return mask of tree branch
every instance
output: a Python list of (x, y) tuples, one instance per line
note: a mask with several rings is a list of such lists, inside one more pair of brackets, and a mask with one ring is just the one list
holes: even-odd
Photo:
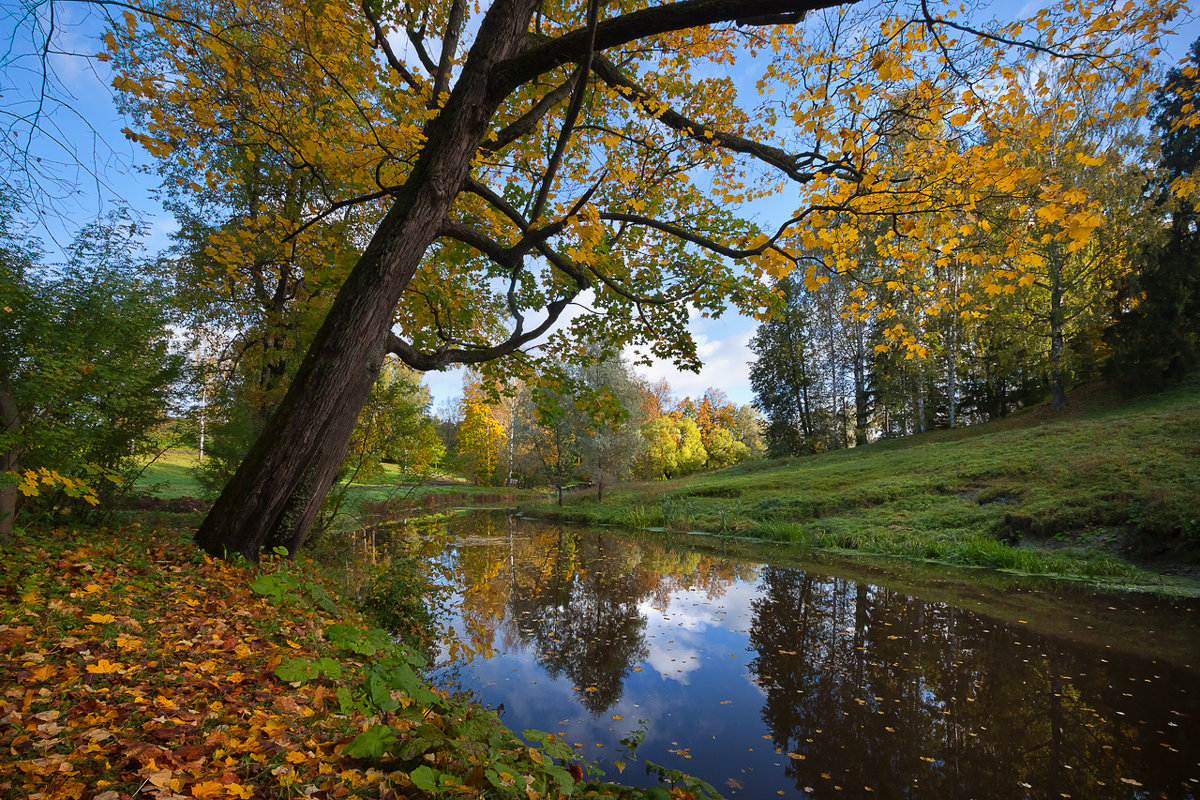
[(460, 37), (465, 15), (465, 0), (453, 0), (443, 40), (439, 62), (435, 75), (432, 99), (435, 106), (441, 106), (441, 95), (448, 91), (452, 61)]
[[(601, 56), (595, 59), (593, 69), (597, 76), (629, 98), (632, 102), (667, 126), (684, 134), (689, 138), (705, 146), (716, 146), (751, 156), (778, 169), (796, 182), (804, 183), (812, 179), (818, 171), (830, 172), (843, 171), (852, 179), (859, 177), (860, 172), (844, 161), (829, 159), (819, 153), (811, 152), (794, 155), (775, 147), (721, 131), (686, 117), (667, 107), (642, 87), (623, 75), (611, 61)], [(805, 170), (801, 167), (814, 167), (818, 161), (823, 161), (824, 165), (815, 171)]]
[(494, 140), (484, 142), (480, 147), (484, 152), (495, 153), (532, 131), (537, 122), (544, 118), (548, 112), (569, 96), (578, 77), (578, 72), (575, 72), (565, 81), (546, 94), (528, 111), (496, 134)]
[[(735, 0), (685, 0), (681, 2), (641, 10), (615, 17), (599, 24), (594, 33), (594, 49), (598, 52), (654, 35), (741, 19), (749, 20), (787, 13), (791, 21), (798, 21), (809, 11), (850, 4), (858, 0)], [(491, 92), (506, 95), (514, 88), (562, 64), (577, 62), (593, 35), (586, 26), (563, 35), (548, 42), (537, 44), (499, 66), (492, 79)]]
[(579, 293), (580, 289), (548, 304), (546, 319), (535, 328), (523, 332), (520, 322), (507, 340), (496, 344), (470, 348), (444, 347), (430, 353), (420, 351), (394, 333), (389, 332), (387, 347), (388, 352), (395, 355), (411, 368), (421, 371), (437, 370), (452, 364), (469, 364), (485, 362), (510, 354), (540, 337), (552, 328), (565, 309)]
[(542, 182), (529, 215), (530, 219), (536, 221), (543, 209), (563, 154), (581, 110), (588, 83), (587, 78), (590, 72), (595, 49), (595, 33), (598, 20), (598, 0), (589, 0), (587, 16), (589, 36), (584, 56), (580, 61), (574, 88), (555, 147), (543, 176)]
[(364, 15), (373, 30), (376, 45), (382, 50), (389, 65), (411, 88), (418, 89), (419, 85), (412, 73), (405, 67), (395, 54), (386, 36), (378, 19), (371, 10), (369, 0), (363, 0), (361, 7)]

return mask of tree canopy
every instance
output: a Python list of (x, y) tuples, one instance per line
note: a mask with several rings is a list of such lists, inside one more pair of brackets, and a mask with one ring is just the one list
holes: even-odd
[[(1081, 130), (1061, 156), (1083, 166), (1108, 157), (1093, 123), (1144, 116), (1155, 46), (1179, 2), (1069, 2), (1037, 10), (1027, 19), (981, 21), (929, 2), (861, 8), (833, 0), (696, 0), (658, 5), (498, 2), (478, 11), (460, 0), (411, 4), (314, 5), (283, 0), (138, 5), (116, 20), (105, 41), (136, 123), (126, 133), (160, 158), (176, 192), (247, 212), (244, 222), (212, 228), (201, 252), (213, 281), (256, 282), (250, 267), (274, 276), (300, 252), (347, 254), (305, 262), (302, 283), (337, 290), (297, 378), (199, 534), (206, 548), (255, 555), (263, 542), (295, 548), (302, 541), (349, 439), (349, 417), (362, 406), (386, 351), (423, 371), (461, 362), (528, 377), (554, 372), (598, 341), (609, 350), (630, 346), (689, 367), (697, 360), (685, 323), (689, 313), (718, 315), (731, 306), (759, 313), (771, 299), (765, 278), (796, 272), (810, 288), (855, 269), (857, 255), (869, 244), (889, 269), (856, 287), (857, 313), (892, 318), (896, 311), (871, 294), (875, 285), (910, 294), (927, 314), (978, 313), (982, 299), (1011, 292), (1045, 261), (1028, 238), (1077, 253), (1104, 219), (1103, 205), (1087, 191), (1030, 158), (1027, 150), (1058, 129)], [(983, 272), (981, 296), (954, 293), (939, 272), (952, 259), (971, 259)], [(880, 345), (925, 354), (917, 329), (894, 320)], [(759, 221), (752, 206), (770, 197), (785, 210), (779, 221)], [(957, 252), (979, 230), (997, 232), (997, 246)], [(1109, 95), (1098, 105), (1080, 100), (1101, 84)], [(748, 79), (729, 78), (733, 63)]]

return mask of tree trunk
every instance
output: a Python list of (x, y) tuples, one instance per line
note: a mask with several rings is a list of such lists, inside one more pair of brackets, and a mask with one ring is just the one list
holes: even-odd
[(956, 324), (952, 324), (950, 333), (947, 360), (947, 377), (948, 425), (951, 430), (956, 427), (956, 395), (957, 391), (958, 331)]
[[(282, 546), (292, 553), (303, 544), (346, 451), (351, 430), (382, 365), (397, 304), (431, 243), (440, 235), (448, 211), (468, 177), (471, 164), (496, 109), (515, 87), (565, 60), (556, 50), (532, 47), (521, 53), (538, 0), (495, 0), (487, 10), (454, 87), (440, 113), (424, 127), (425, 143), (404, 185), (395, 191), (395, 200), (339, 292), (285, 396), (196, 534), (198, 545), (220, 557), (237, 553), (256, 561), (261, 548)], [(601, 49), (644, 36), (735, 19), (748, 13), (793, 13), (842, 4), (847, 0), (819, 0), (809, 3), (798, 0), (713, 0), (669, 5), (626, 14), (617, 24), (606, 24)]]
[(537, 0), (514, 0), (493, 4), (482, 22), (477, 41), (442, 112), (426, 127), (427, 142), (409, 177), (336, 298), (286, 395), (195, 535), (198, 545), (217, 556), (240, 554), (254, 561), (262, 548), (285, 547), (291, 555), (303, 544), (347, 449), (352, 427), (381, 369), (396, 306), (430, 244), (437, 238), (446, 214), (467, 177), (474, 153), (502, 97), (489, 90), (489, 74), (495, 63), (514, 56), (521, 48)]
[(792, 376), (792, 389), (796, 396), (795, 401), (802, 435), (807, 441), (813, 434), (813, 426), (811, 416), (811, 405), (808, 393), (809, 381), (805, 362), (804, 343), (796, 333), (794, 325), (794, 311), (791, 305), (793, 298), (788, 297), (789, 304), (784, 313), (785, 332), (791, 357), (789, 365)]
[[(7, 545), (15, 520), (19, 495), (16, 485), (2, 484), (0, 488), (0, 546)], [(0, 433), (8, 434), (16, 431), (20, 425), (20, 418), (15, 399), (5, 381), (0, 386)], [(19, 461), (23, 448), (15, 442), (8, 450), (0, 454), (0, 473), (10, 472), (17, 473), (19, 465)]]
[(926, 428), (925, 421), (925, 401), (924, 390), (925, 392), (924, 380), (919, 378), (917, 383), (916, 400), (916, 410), (915, 433), (919, 434), (924, 433)]
[(1067, 403), (1063, 370), (1063, 359), (1065, 318), (1062, 305), (1064, 292), (1062, 271), (1064, 266), (1062, 256), (1056, 252), (1050, 258), (1050, 357), (1050, 371), (1052, 394), (1052, 409), (1056, 411), (1066, 407)]
[(861, 324), (855, 326), (856, 336), (853, 370), (855, 405), (855, 446), (865, 446), (868, 442), (867, 432), (869, 409), (869, 398), (867, 388), (867, 374), (864, 334)]

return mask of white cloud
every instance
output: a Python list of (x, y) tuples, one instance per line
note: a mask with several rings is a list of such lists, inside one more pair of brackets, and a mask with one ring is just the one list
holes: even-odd
[(650, 366), (639, 366), (634, 369), (641, 376), (653, 381), (666, 378), (676, 396), (698, 398), (709, 386), (724, 390), (732, 402), (739, 404), (750, 403), (753, 399), (749, 381), (749, 363), (753, 357), (748, 344), (755, 331), (753, 321), (741, 316), (734, 316), (727, 320), (695, 320), (691, 326), (703, 367), (699, 373), (682, 372), (669, 362), (656, 359)]

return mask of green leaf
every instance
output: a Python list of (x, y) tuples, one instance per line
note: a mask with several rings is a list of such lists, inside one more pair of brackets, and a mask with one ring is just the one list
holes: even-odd
[(299, 586), (299, 581), (292, 575), (285, 573), (272, 573), (258, 576), (250, 585), (251, 589), (257, 593), (266, 596), (277, 603)]
[(293, 659), (286, 659), (273, 670), (278, 678), (287, 682), (300, 682), (309, 680), (317, 676), (318, 671), (315, 665), (311, 660), (297, 658)]
[(427, 766), (422, 765), (413, 770), (409, 776), (416, 787), (427, 792), (434, 792), (438, 787), (438, 783), (441, 773)]
[(339, 687), (336, 692), (336, 697), (338, 701), (340, 713), (344, 715), (350, 715), (364, 710), (363, 705), (355, 701), (347, 687)]
[(339, 623), (330, 626), (325, 632), (325, 636), (333, 647), (366, 656), (372, 656), (381, 651), (388, 649), (392, 644), (391, 638), (386, 632), (378, 628), (369, 630), (364, 633), (349, 625)]
[(575, 780), (568, 771), (560, 766), (554, 765), (545, 765), (541, 767), (541, 771), (555, 780), (561, 792), (569, 795), (572, 791), (575, 785)]
[(323, 588), (319, 585), (313, 585), (310, 590), (310, 595), (317, 606), (321, 609), (329, 613), (334, 613), (338, 611), (337, 605)]
[(398, 731), (393, 727), (386, 725), (375, 725), (358, 735), (342, 752), (349, 757), (368, 760), (378, 760), (382, 758), (388, 747), (398, 739)]
[(375, 672), (368, 672), (364, 680), (367, 691), (369, 702), (380, 711), (385, 712), (392, 711), (399, 707), (399, 703), (391, 695), (392, 688), (390, 684)]
[(342, 676), (342, 667), (341, 663), (334, 659), (329, 657), (323, 657), (315, 660), (315, 666), (322, 675), (331, 679), (336, 679)]
[(282, 680), (289, 682), (300, 682), (323, 676), (335, 679), (341, 676), (342, 668), (341, 664), (332, 658), (324, 657), (314, 660), (299, 658), (287, 659), (275, 668), (275, 674)]

